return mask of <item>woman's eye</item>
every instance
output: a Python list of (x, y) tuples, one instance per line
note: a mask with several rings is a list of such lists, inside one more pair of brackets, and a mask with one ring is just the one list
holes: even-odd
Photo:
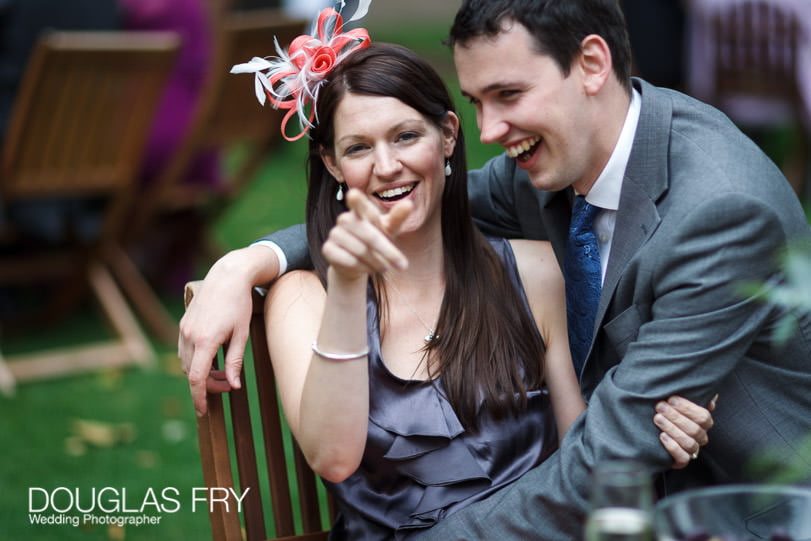
[(415, 132), (410, 131), (408, 132), (404, 132), (399, 135), (398, 138), (401, 141), (410, 141), (418, 138), (419, 134)]
[(352, 145), (346, 148), (344, 152), (346, 155), (355, 154), (362, 151), (364, 149), (363, 145), (357, 144), (356, 145)]

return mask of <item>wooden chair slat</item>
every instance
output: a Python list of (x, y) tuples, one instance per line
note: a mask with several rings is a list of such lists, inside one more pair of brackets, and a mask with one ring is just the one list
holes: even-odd
[[(283, 420), (267, 346), (263, 308), (264, 297), (254, 290), (250, 336), (257, 404), (261, 417), (258, 423), (261, 428), (264, 453), (257, 453), (254, 432), (256, 424), (251, 416), (252, 385), (246, 380), (243, 370), (241, 390), (233, 390), (226, 394), (229, 401), (231, 430), (240, 491), (251, 485), (252, 495), (243, 500), (242, 519), (248, 541), (282, 540), (313, 541), (327, 540), (328, 526), (321, 522), (321, 507), (325, 504), (331, 522), (336, 515), (334, 501), (320, 501), (317, 485), (317, 478), (307, 464), (295, 443), (292, 458), (287, 456), (284, 449)], [(208, 393), (208, 412), (198, 420), (201, 458), (206, 486), (235, 487), (235, 482), (231, 468), (231, 455), (222, 403), (225, 396)], [(221, 505), (210, 516), (214, 541), (233, 540), (234, 521), (239, 526), (240, 518), (235, 512), (226, 513)], [(267, 537), (270, 523), (259, 496), (263, 480), (261, 474), (265, 469), (271, 500), (270, 505), (276, 537)], [(187, 308), (201, 282), (191, 282), (186, 285), (184, 300)], [(294, 513), (301, 517), (301, 531), (297, 533)], [(291, 491), (291, 479), (295, 482), (296, 490)]]

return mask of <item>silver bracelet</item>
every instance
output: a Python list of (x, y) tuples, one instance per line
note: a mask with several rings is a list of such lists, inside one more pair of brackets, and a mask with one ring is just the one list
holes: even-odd
[(366, 357), (369, 353), (369, 348), (367, 347), (363, 352), (344, 354), (328, 353), (321, 350), (319, 348), (316, 341), (314, 341), (311, 346), (312, 351), (318, 356), (328, 360), (337, 361), (343, 361), (354, 360)]

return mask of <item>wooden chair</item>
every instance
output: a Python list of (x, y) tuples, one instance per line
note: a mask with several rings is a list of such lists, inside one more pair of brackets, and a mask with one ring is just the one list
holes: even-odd
[[(213, 245), (213, 237), (207, 233), (208, 228), (243, 190), (270, 155), (280, 138), (281, 113), (268, 106), (262, 107), (254, 97), (252, 76), (230, 74), (232, 65), (245, 62), (256, 56), (275, 55), (274, 35), (283, 46), (305, 30), (306, 21), (288, 18), (282, 10), (268, 9), (244, 11), (231, 11), (228, 3), (221, 0), (211, 4), (212, 18), (215, 22), (214, 36), (215, 52), (207, 83), (187, 137), (143, 198), (128, 228), (131, 240), (135, 240), (164, 217), (177, 215), (194, 217), (182, 220), (191, 237), (202, 234), (207, 257), (217, 258), (224, 251)], [(189, 177), (190, 167), (201, 151), (216, 149), (226, 152), (238, 149), (236, 154), (229, 153), (229, 162), (238, 154), (239, 158), (228, 166), (221, 186), (213, 187), (207, 182)]]
[(746, 128), (767, 128), (792, 125), (797, 128), (799, 140), (783, 165), (783, 170), (801, 198), (811, 198), (811, 65), (811, 4), (795, 0), (718, 0), (711, 2), (692, 0), (688, 3), (688, 16), (691, 47), (691, 93), (725, 111), (733, 121)]
[(147, 131), (178, 47), (178, 36), (165, 33), (85, 32), (52, 32), (42, 36), (33, 52), (23, 78), (3, 146), (0, 180), (0, 200), (4, 205), (57, 198), (102, 198), (101, 227), (96, 238), (74, 240), (50, 249), (39, 244), (27, 245), (10, 225), (4, 232), (0, 266), (0, 284), (6, 287), (23, 283), (45, 283), (55, 277), (70, 275), (78, 277), (73, 287), (64, 287), (53, 303), (64, 312), (77, 305), (88, 286), (97, 299), (116, 336), (108, 341), (10, 357), (0, 369), (0, 379), (8, 392), (17, 381), (56, 376), (78, 371), (136, 363), (143, 365), (154, 361), (154, 352), (110, 273), (109, 266), (131, 196)]
[[(231, 391), (225, 395), (208, 393), (208, 412), (198, 419), (198, 437), (205, 484), (210, 487), (232, 487), (240, 494), (250, 487), (250, 495), (243, 500), (242, 518), (248, 541), (264, 541), (268, 539), (311, 541), (327, 540), (327, 526), (322, 523), (320, 509), (322, 504), (328, 506), (331, 523), (336, 513), (331, 502), (319, 498), (316, 477), (308, 465), (297, 445), (293, 444), (293, 455), (289, 459), (285, 454), (283, 443), (283, 415), (278, 402), (274, 377), (268, 351), (263, 310), (264, 297), (254, 290), (254, 305), (250, 328), (250, 339), (254, 360), (255, 388), (261, 419), (259, 425), (252, 424), (249, 386), (243, 370), (241, 389)], [(243, 539), (239, 514), (216, 504), (210, 518), (214, 541), (239, 541)], [(260, 495), (260, 472), (266, 469), (276, 537), (268, 538), (265, 516)], [(257, 462), (257, 453), (254, 441), (254, 426), (261, 426), (264, 454)], [(186, 285), (185, 302), (187, 308), (201, 282), (191, 282)], [(234, 447), (239, 483), (236, 489), (231, 464), (230, 446)], [(300, 514), (303, 533), (295, 534), (294, 514)], [(291, 497), (289, 472), (295, 472), (295, 497)], [(230, 416), (226, 418), (224, 401), (228, 403)], [(230, 431), (225, 427), (230, 422)]]

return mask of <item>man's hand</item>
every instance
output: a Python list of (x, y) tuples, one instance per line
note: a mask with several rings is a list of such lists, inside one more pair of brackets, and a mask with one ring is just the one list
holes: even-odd
[[(196, 413), (200, 417), (207, 411), (206, 392), (222, 392), (241, 387), (240, 379), (252, 310), (252, 287), (267, 284), (278, 276), (278, 261), (273, 251), (265, 246), (253, 246), (229, 252), (214, 264), (208, 273), (200, 289), (192, 300), (180, 322), (178, 350), (183, 370), (187, 375)], [(227, 343), (224, 371), (211, 372), (212, 362), (219, 348)]]

